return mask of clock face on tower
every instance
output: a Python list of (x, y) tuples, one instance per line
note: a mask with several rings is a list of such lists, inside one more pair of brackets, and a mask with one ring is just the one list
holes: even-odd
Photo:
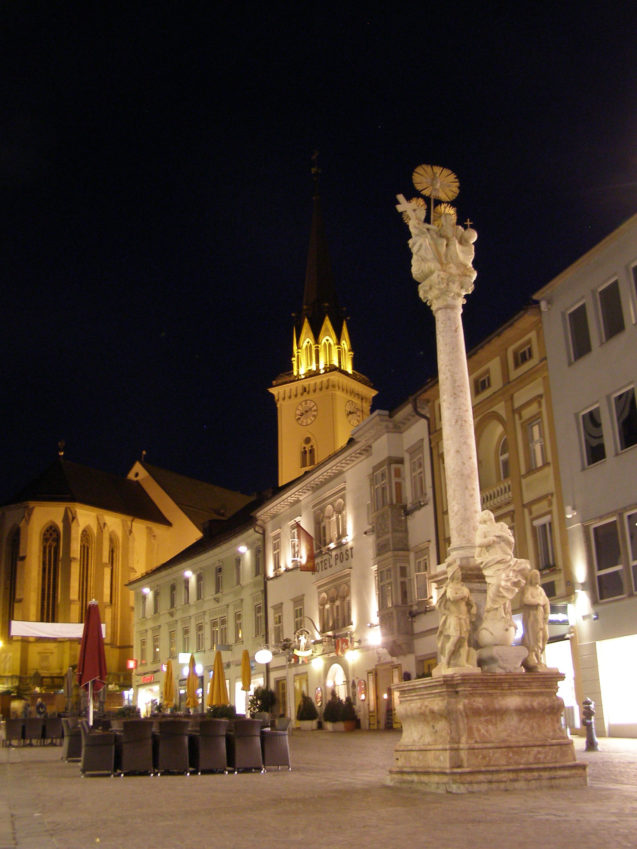
[(317, 404), (313, 400), (307, 399), (301, 402), (296, 406), (295, 416), (297, 423), (303, 426), (310, 425), (316, 418), (318, 410)]
[(348, 422), (353, 426), (357, 426), (362, 420), (361, 410), (357, 403), (351, 400), (347, 401), (345, 409)]

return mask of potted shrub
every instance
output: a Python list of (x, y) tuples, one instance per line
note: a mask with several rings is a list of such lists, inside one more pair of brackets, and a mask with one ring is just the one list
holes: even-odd
[(344, 730), (342, 720), (343, 702), (333, 690), (330, 698), (326, 703), (323, 712), (323, 719), (324, 727), (331, 731)]
[(306, 694), (302, 693), (300, 702), (297, 709), (296, 717), (302, 730), (313, 730), (317, 728), (318, 712), (313, 700)]
[(226, 718), (232, 720), (236, 717), (236, 709), (234, 705), (215, 705), (213, 706), (209, 706), (206, 711), (206, 716), (210, 718)]
[(258, 714), (262, 715), (265, 714), (271, 715), (271, 713), (276, 701), (276, 695), (273, 690), (265, 687), (257, 687), (249, 698), (248, 705), (248, 711), (251, 717), (255, 717)]
[(345, 731), (354, 731), (357, 725), (357, 717), (356, 712), (350, 697), (347, 697), (342, 707), (341, 716)]

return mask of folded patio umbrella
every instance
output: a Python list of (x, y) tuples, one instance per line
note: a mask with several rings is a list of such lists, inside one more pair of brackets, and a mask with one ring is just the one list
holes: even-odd
[(226, 685), (222, 658), (221, 653), (218, 649), (215, 655), (213, 667), (213, 678), (212, 685), (213, 689), (212, 700), (212, 705), (229, 705), (229, 700)]
[(168, 709), (173, 707), (175, 702), (174, 695), (174, 681), (172, 665), (172, 661), (169, 659), (166, 663), (166, 667), (164, 677), (162, 695), (163, 708)]
[(251, 686), (251, 671), (249, 654), (247, 649), (244, 649), (242, 654), (241, 669), (242, 690), (249, 691)]
[(93, 725), (93, 693), (98, 692), (105, 686), (107, 673), (104, 643), (98, 604), (96, 600), (91, 600), (87, 607), (78, 663), (78, 681), (80, 686), (88, 691), (89, 713), (88, 717), (89, 725)]
[(194, 655), (191, 653), (189, 664), (189, 669), (186, 684), (186, 707), (192, 710), (196, 709), (198, 706), (197, 690), (199, 681), (196, 671), (196, 667)]

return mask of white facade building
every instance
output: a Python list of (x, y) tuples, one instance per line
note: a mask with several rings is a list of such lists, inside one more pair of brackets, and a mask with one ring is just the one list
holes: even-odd
[(637, 214), (535, 294), (541, 305), (551, 386), (570, 552), (576, 588), (577, 634), (583, 695), (596, 702), (598, 732), (604, 734), (637, 735), (637, 678), (631, 673), (637, 654), (637, 409), (636, 402), (637, 368)]
[[(428, 574), (437, 561), (428, 421), (418, 414), (410, 400), (393, 412), (377, 411), (355, 429), (348, 444), (301, 477), (288, 484), (256, 511), (257, 522), (265, 534), (268, 622), (268, 640), (274, 655), (268, 671), (269, 684), (277, 693), (277, 711), (294, 717), (302, 692), (313, 698), (320, 710), (334, 689), (340, 698), (351, 697), (363, 728), (385, 728), (393, 723), (391, 687), (406, 675), (422, 674), (435, 662), (437, 616), (433, 610)], [(307, 571), (308, 534), (313, 538), (316, 571)]]

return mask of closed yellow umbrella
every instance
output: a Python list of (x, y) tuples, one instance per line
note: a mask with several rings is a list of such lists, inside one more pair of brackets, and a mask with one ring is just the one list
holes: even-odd
[(198, 706), (197, 691), (198, 683), (198, 677), (196, 672), (194, 655), (191, 653), (189, 664), (189, 669), (186, 684), (186, 707), (192, 710), (196, 709)]
[(173, 707), (175, 702), (174, 695), (174, 679), (171, 659), (166, 662), (166, 666), (164, 676), (162, 698), (163, 705), (165, 709), (169, 709)]
[(213, 707), (214, 702), (213, 701), (213, 676), (211, 675), (209, 679), (207, 690), (206, 701), (206, 707)]
[(217, 650), (215, 655), (213, 669), (212, 694), (212, 705), (229, 705), (229, 700), (226, 685), (222, 658), (220, 650)]
[(251, 685), (251, 671), (249, 654), (247, 649), (244, 649), (242, 654), (241, 669), (242, 690), (249, 692)]

